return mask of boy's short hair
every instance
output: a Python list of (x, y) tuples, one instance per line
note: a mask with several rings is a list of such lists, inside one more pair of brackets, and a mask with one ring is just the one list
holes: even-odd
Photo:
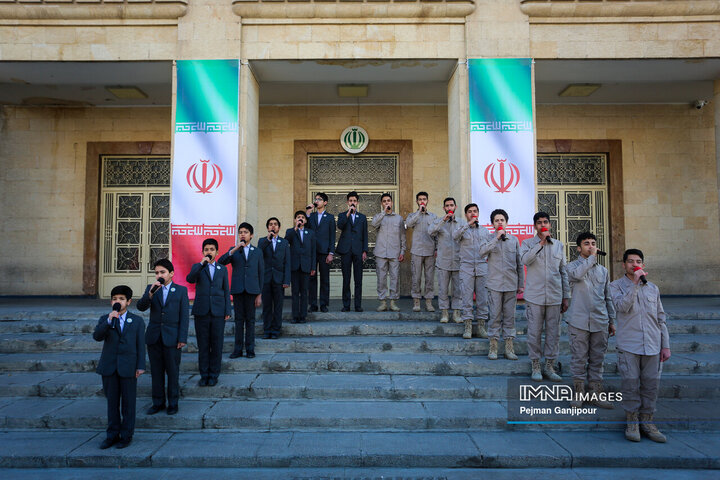
[(503, 218), (504, 216), (506, 222), (509, 221), (509, 217), (507, 213), (504, 209), (496, 209), (491, 212), (490, 217), (490, 222), (493, 223), (496, 215), (503, 215)]
[(172, 263), (169, 259), (165, 258), (156, 261), (153, 266), (153, 269), (158, 266), (166, 268), (169, 272), (173, 272), (174, 271), (174, 267)]
[(346, 200), (348, 200), (352, 197), (355, 197), (358, 202), (359, 200), (359, 196), (357, 192), (355, 191), (350, 191), (346, 196)]
[(542, 218), (546, 218), (550, 222), (550, 218), (549, 214), (543, 211), (538, 211), (540, 212), (535, 213), (533, 217), (533, 224), (536, 224), (539, 219)]
[(329, 199), (328, 195), (323, 192), (319, 192), (315, 194), (316, 197), (320, 197), (324, 202), (328, 202), (329, 200)]
[(307, 215), (304, 211), (300, 210), (297, 210), (293, 216), (294, 220), (295, 219), (300, 215), (302, 215), (303, 216), (305, 221), (309, 220), (308, 219)]
[(590, 232), (583, 232), (578, 235), (578, 236), (576, 240), (576, 244), (577, 246), (581, 246), (582, 242), (585, 240), (589, 239), (597, 241), (597, 239), (595, 235)]
[(282, 226), (278, 218), (274, 217), (270, 217), (266, 222), (266, 228), (270, 227), (269, 226), (269, 223), (274, 220), (278, 223), (278, 227)]
[(625, 263), (626, 262), (629, 255), (638, 255), (644, 263), (644, 255), (642, 251), (638, 249), (628, 249), (624, 252), (623, 257), (623, 263)]
[(416, 194), (416, 202), (420, 196), (424, 196), (429, 199), (429, 196), (427, 192), (421, 191)]
[(391, 199), (392, 201), (392, 196), (388, 193), (386, 192), (381, 195), (381, 202), (387, 197)]
[(455, 204), (457, 205), (457, 204), (456, 200), (452, 197), (446, 197), (443, 201), (443, 206), (444, 206), (446, 202), (451, 201)]
[(219, 245), (217, 240), (213, 238), (208, 238), (203, 241), (202, 246), (203, 250), (206, 245), (214, 245), (217, 251), (219, 249)]
[(128, 301), (131, 299), (133, 294), (132, 290), (129, 286), (125, 285), (118, 285), (112, 288), (110, 296), (112, 297), (116, 295), (124, 295)]
[(474, 203), (469, 203), (471, 204), (467, 204), (464, 208), (464, 213), (467, 213), (470, 208), (474, 207), (478, 209), (479, 211), (479, 209), (478, 205)]
[(238, 231), (243, 228), (247, 229), (251, 235), (254, 234), (254, 230), (252, 225), (250, 223), (246, 222), (242, 222), (238, 227)]

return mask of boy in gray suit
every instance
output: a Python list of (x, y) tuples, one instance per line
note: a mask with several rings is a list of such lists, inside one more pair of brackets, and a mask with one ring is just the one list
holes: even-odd
[(198, 358), (200, 377), (198, 386), (216, 386), (221, 368), (221, 358), (224, 339), (225, 321), (231, 317), (230, 288), (227, 267), (217, 264), (216, 259), (218, 252), (218, 241), (213, 238), (206, 238), (202, 244), (202, 250), (203, 256), (200, 262), (193, 265), (186, 278), (187, 283), (196, 284), (195, 298), (192, 309), (194, 319), (198, 349)]
[(230, 356), (231, 360), (242, 356), (244, 346), (247, 358), (255, 358), (255, 309), (262, 304), (261, 294), (264, 281), (264, 261), (262, 252), (251, 245), (254, 230), (251, 224), (244, 222), (238, 226), (238, 244), (233, 247), (218, 260), (223, 265), (233, 264), (231, 286), (235, 315), (235, 342), (234, 349)]
[(264, 282), (262, 296), (263, 311), (262, 309), (264, 339), (278, 339), (282, 329), (282, 313), (284, 298), (284, 290), (290, 286), (291, 276), (290, 250), (288, 241), (279, 237), (280, 221), (276, 217), (272, 217), (267, 220), (266, 225), (268, 236), (258, 241), (258, 248), (263, 252), (265, 267)]
[(452, 299), (453, 319), (455, 323), (462, 323), (461, 312), (462, 305), (461, 300), (461, 290), (459, 274), (459, 261), (460, 255), (459, 244), (453, 238), (453, 234), (458, 225), (455, 215), (456, 205), (454, 198), (448, 196), (443, 203), (445, 216), (436, 220), (429, 228), (429, 234), (436, 240), (437, 248), (437, 256), (435, 260), (435, 266), (437, 267), (439, 292), (438, 296), (439, 306), (442, 312), (440, 322), (445, 323), (449, 322), (448, 310), (451, 306), (449, 296), (450, 285), (452, 282)]
[(132, 300), (132, 291), (128, 286), (120, 285), (111, 289), (111, 299), (112, 311), (100, 318), (93, 334), (94, 340), (104, 342), (101, 356), (96, 371), (102, 376), (103, 390), (107, 401), (108, 423), (106, 431), (107, 435), (99, 448), (106, 449), (117, 443), (120, 449), (125, 448), (131, 443), (134, 431), (136, 411), (137, 378), (145, 372), (145, 327), (142, 317), (126, 311)]
[[(392, 206), (392, 198), (388, 192), (381, 195), (382, 211), (372, 217), (372, 226), (377, 229), (376, 243), (374, 250), (376, 260), (377, 288), (378, 296), (380, 303), (376, 311), (387, 311), (386, 299), (390, 298), (390, 311), (400, 311), (395, 301), (399, 299), (398, 286), (398, 278), (400, 262), (404, 261), (404, 255), (406, 248), (405, 224), (402, 216), (394, 212)], [(390, 279), (389, 296), (387, 277), (389, 272)]]
[(341, 262), (343, 282), (342, 290), (343, 312), (350, 311), (351, 296), (350, 285), (350, 278), (352, 273), (354, 284), (354, 292), (355, 312), (363, 312), (361, 304), (362, 298), (362, 283), (363, 263), (367, 260), (368, 242), (367, 217), (358, 211), (359, 194), (353, 190), (346, 195), (348, 210), (339, 214), (337, 221), (337, 227), (341, 232), (337, 245), (336, 252), (341, 255)]
[(315, 232), (305, 228), (307, 217), (303, 211), (296, 211), (294, 216), (295, 226), (286, 230), (285, 238), (290, 245), (292, 304), (292, 323), (305, 323), (308, 311), (308, 288), (309, 278), (315, 275), (316, 258), (316, 241)]
[[(434, 295), (434, 278), (436, 243), (429, 233), (429, 228), (437, 221), (437, 216), (427, 210), (428, 196), (427, 192), (418, 192), (416, 195), (417, 211), (409, 214), (406, 220), (406, 228), (413, 228), (411, 256), (413, 311), (420, 312), (420, 300), (424, 295), (427, 312), (435, 312), (432, 302)], [(423, 271), (425, 279), (424, 293), (421, 288), (421, 282)]]

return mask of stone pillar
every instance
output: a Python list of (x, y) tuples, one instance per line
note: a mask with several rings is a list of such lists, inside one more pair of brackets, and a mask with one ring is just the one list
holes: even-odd
[(461, 58), (448, 83), (448, 152), (449, 186), (448, 194), (456, 199), (459, 209), (463, 208), (465, 204), (469, 203), (471, 197), (470, 168), (468, 137), (469, 112), (468, 69), (464, 59)]
[(239, 107), (240, 114), (239, 123), (240, 135), (239, 139), (238, 200), (238, 223), (245, 221), (250, 222), (255, 228), (256, 232), (263, 231), (264, 227), (258, 224), (260, 220), (257, 213), (258, 199), (257, 181), (258, 177), (258, 157), (259, 85), (247, 61), (242, 59), (240, 69), (240, 84)]
[[(714, 114), (715, 138), (715, 152), (717, 171), (718, 201), (718, 210), (720, 214), (720, 79), (714, 81), (714, 92), (713, 99), (709, 106), (709, 107), (713, 108)], [(720, 226), (720, 219), (719, 221), (719, 228)]]

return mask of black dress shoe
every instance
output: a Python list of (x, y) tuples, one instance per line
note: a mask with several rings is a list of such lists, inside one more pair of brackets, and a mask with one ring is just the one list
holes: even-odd
[(298, 319), (297, 318), (293, 318), (291, 321), (291, 323), (296, 324), (300, 323)]
[(165, 405), (157, 406), (154, 405), (147, 410), (147, 415), (153, 415), (166, 408)]
[(111, 438), (106, 438), (101, 444), (99, 448), (104, 450), (109, 448), (116, 443), (120, 441), (120, 436), (116, 436)]
[(304, 318), (302, 318), (298, 320), (298, 323), (303, 324), (307, 323), (306, 319)]
[(328, 307), (324, 305), (320, 307), (320, 311), (324, 313), (327, 313), (328, 311)]
[(275, 333), (274, 333), (272, 334), (271, 335), (271, 339), (278, 339), (279, 337), (279, 335)]
[(308, 312), (316, 312), (318, 311), (318, 307), (315, 305), (316, 306), (311, 306), (308, 308)]
[(123, 449), (129, 446), (132, 441), (132, 437), (131, 437), (127, 439), (121, 438), (116, 448), (119, 449)]
[(171, 406), (173, 407), (168, 407), (167, 411), (167, 415), (174, 415), (178, 413), (178, 406)]
[(235, 359), (243, 356), (242, 352), (234, 352), (229, 355), (230, 360), (231, 359)]
[(216, 378), (209, 378), (207, 381), (207, 385), (211, 387), (217, 385), (218, 381)]
[(255, 353), (253, 352), (247, 352), (246, 357), (249, 358), (255, 358)]
[(358, 312), (362, 312), (365, 310), (361, 307), (355, 307), (355, 311)]
[(349, 312), (350, 310), (350, 308), (348, 307), (344, 307), (340, 310), (343, 312)]
[(272, 338), (272, 334), (268, 333), (266, 333), (263, 335), (263, 339), (270, 339)]
[(198, 382), (198, 386), (203, 387), (208, 385), (208, 379), (203, 377)]

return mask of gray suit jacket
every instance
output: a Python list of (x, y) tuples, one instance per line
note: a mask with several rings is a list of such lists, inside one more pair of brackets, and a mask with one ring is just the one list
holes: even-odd
[(134, 378), (136, 370), (145, 370), (145, 358), (146, 354), (145, 343), (145, 325), (142, 317), (127, 312), (126, 319), (122, 332), (108, 324), (108, 314), (101, 317), (93, 333), (93, 338), (97, 341), (103, 341), (103, 349), (96, 370), (98, 374), (105, 376), (113, 375), (116, 371), (120, 377)]
[(187, 288), (172, 281), (165, 304), (163, 304), (163, 297), (162, 288), (158, 289), (150, 299), (149, 292), (151, 285), (147, 286), (144, 294), (137, 304), (138, 311), (145, 311), (150, 308), (150, 315), (145, 337), (146, 344), (150, 345), (156, 343), (161, 334), (164, 345), (170, 347), (175, 346), (179, 343), (187, 343), (189, 320), (189, 302)]
[(231, 264), (233, 268), (230, 294), (234, 294), (247, 293), (256, 295), (261, 293), (264, 282), (264, 272), (265, 268), (262, 252), (251, 244), (247, 259), (245, 258), (244, 249), (240, 248), (234, 254), (230, 255), (229, 251), (220, 257), (218, 262), (224, 265)]
[[(228, 278), (228, 271), (226, 267), (217, 263), (214, 267), (209, 264), (195, 263), (186, 277), (187, 283), (196, 284), (195, 297), (191, 314), (199, 316), (210, 315), (218, 317), (223, 317), (231, 314), (232, 310), (230, 300), (230, 286)], [(211, 281), (209, 269), (214, 268), (213, 277)]]

